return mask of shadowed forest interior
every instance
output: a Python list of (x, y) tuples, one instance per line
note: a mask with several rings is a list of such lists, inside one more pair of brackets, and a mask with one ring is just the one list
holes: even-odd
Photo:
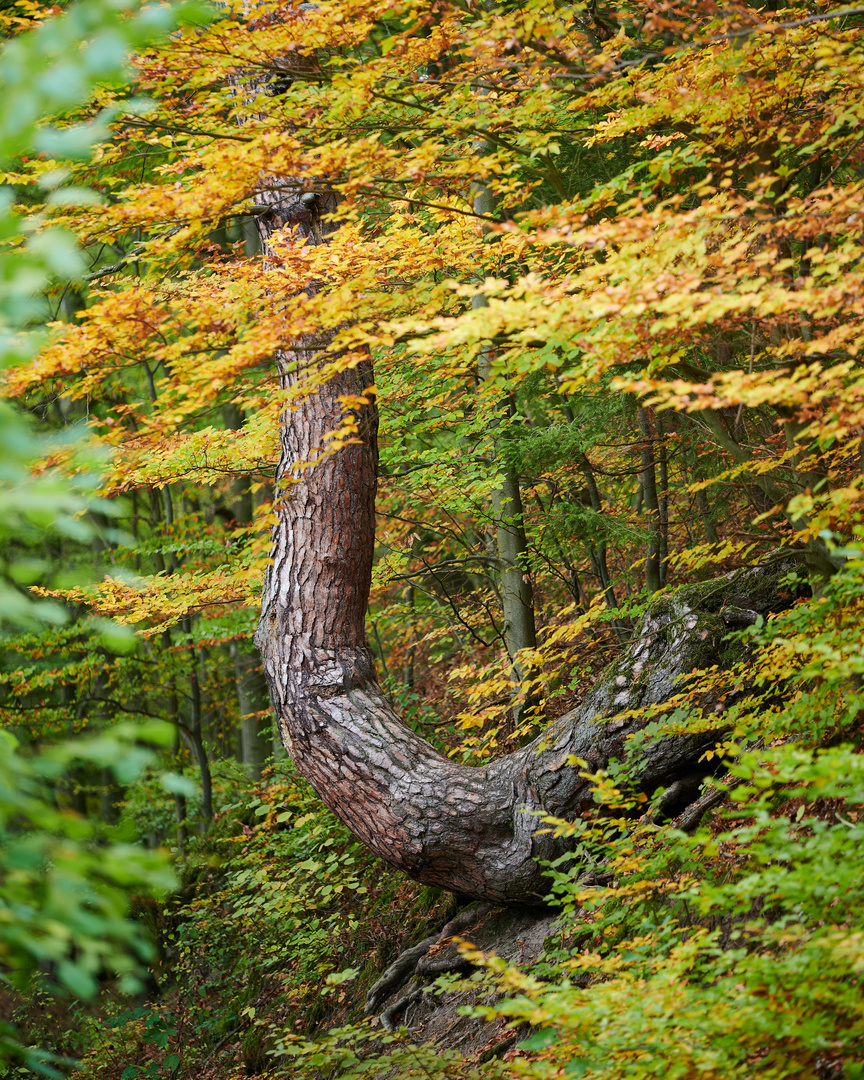
[(423, 0), (140, 4), (138, 0), (0, 1), (0, 1074), (88, 1080), (294, 1078), (844, 1080), (864, 1077), (864, 367), (864, 7), (818, 2)]

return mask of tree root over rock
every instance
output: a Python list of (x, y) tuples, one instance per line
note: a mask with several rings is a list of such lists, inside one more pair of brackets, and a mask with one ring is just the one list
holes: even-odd
[(423, 1041), (433, 1041), (442, 1048), (458, 1048), (464, 1054), (481, 1053), (494, 1047), (503, 1053), (513, 1040), (501, 1021), (489, 1022), (461, 1014), (459, 1007), (478, 1003), (491, 1004), (499, 996), (486, 985), (466, 986), (441, 994), (426, 992), (439, 974), (470, 970), (472, 966), (458, 950), (456, 936), (468, 938), (474, 947), (484, 952), (492, 952), (509, 962), (525, 968), (532, 966), (542, 954), (545, 942), (556, 933), (560, 914), (548, 908), (495, 907), (489, 904), (474, 904), (460, 912), (437, 934), (404, 951), (370, 990), (367, 997), (366, 1016), (379, 1011), (380, 1024), (385, 1031), (393, 1032), (402, 1022), (414, 1037), (422, 1036)]
[[(367, 994), (364, 1015), (372, 1015), (391, 992), (400, 988), (415, 975), (440, 975), (451, 968), (422, 965), (423, 958), (432, 951), (449, 942), (452, 937), (477, 922), (491, 910), (491, 905), (483, 904), (478, 907), (473, 905), (454, 916), (437, 934), (430, 936), (401, 953), (370, 989)], [(396, 1014), (399, 1010), (391, 1006), (387, 1011)], [(382, 1016), (382, 1023), (388, 1027)]]

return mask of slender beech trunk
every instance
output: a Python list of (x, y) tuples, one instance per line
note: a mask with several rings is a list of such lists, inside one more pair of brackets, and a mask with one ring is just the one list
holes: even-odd
[(113, 823), (117, 820), (123, 793), (117, 782), (111, 769), (103, 767), (100, 771), (100, 820), (109, 823)]
[[(264, 763), (270, 755), (272, 744), (267, 685), (257, 656), (251, 655), (245, 643), (233, 642), (230, 646), (230, 653), (234, 669), (236, 693), (240, 718), (240, 760), (253, 778), (258, 779), (261, 775)], [(266, 723), (262, 723), (262, 713), (265, 713)]]
[[(607, 561), (607, 545), (605, 539), (594, 544), (590, 544), (588, 548), (589, 558), (593, 569), (599, 580), (607, 606), (612, 610), (616, 609), (618, 605)], [(578, 456), (578, 463), (585, 479), (592, 510), (598, 514), (602, 513), (602, 500), (593, 469), (587, 455), (581, 452)]]
[[(718, 544), (720, 539), (712, 517), (707, 497), (703, 488), (699, 488), (694, 494), (696, 503), (702, 523), (706, 541), (710, 544)], [(682, 452), (679, 466), (684, 484), (689, 488), (690, 484), (699, 481), (699, 456), (698, 451), (694, 445), (692, 451), (692, 471), (688, 474), (687, 460), (690, 455), (686, 450)], [(691, 420), (690, 427), (694, 428)]]
[[(605, 540), (600, 540), (595, 544), (588, 543), (589, 562), (602, 590), (607, 607), (614, 611), (618, 606), (607, 559), (607, 544)], [(582, 450), (576, 453), (576, 460), (584, 477), (592, 510), (599, 515), (603, 513), (603, 502), (590, 460)], [(562, 410), (569, 423), (575, 424), (575, 416), (572, 408), (565, 402), (561, 402)], [(614, 622), (613, 627), (620, 640), (626, 629), (618, 622)]]
[[(169, 712), (172, 722), (175, 726), (175, 737), (173, 750), (175, 759), (179, 762), (180, 756), (180, 742), (181, 738), (180, 729), (183, 725), (180, 715), (176, 679), (173, 675), (169, 680), (168, 687), (169, 693), (168, 700)], [(185, 795), (179, 792), (174, 792), (175, 820), (177, 826), (177, 842), (181, 855), (185, 853), (186, 843), (188, 838), (187, 823), (187, 805)], [(161, 635), (162, 646), (166, 653), (172, 649), (171, 631), (166, 628)]]
[[(174, 712), (180, 735), (195, 759), (199, 769), (202, 787), (202, 831), (206, 832), (212, 817), (212, 779), (208, 754), (203, 739), (201, 701), (196, 652), (190, 646), (190, 657), (191, 665), (189, 675), (191, 708), (189, 725), (179, 722), (179, 712)], [(161, 511), (166, 531), (170, 530), (174, 521), (173, 503), (170, 488), (167, 484), (162, 488)], [(170, 575), (177, 571), (178, 565), (175, 553), (168, 551), (159, 553), (157, 564), (161, 559), (163, 571)], [(183, 619), (181, 625), (191, 645), (191, 627), (188, 619)], [(179, 823), (181, 808), (178, 802), (176, 808)], [(167, 645), (171, 644), (170, 633), (167, 633)], [(154, 510), (158, 510), (158, 500), (154, 500)], [(185, 805), (182, 810), (185, 816)]]
[(528, 674), (518, 659), (519, 650), (537, 647), (533, 589), (528, 571), (528, 545), (523, 523), (523, 508), (518, 476), (512, 468), (504, 467), (499, 487), (492, 491), (492, 506), (496, 521), (496, 539), (500, 577), (499, 587), (501, 596), (505, 638), (508, 652), (517, 676), (521, 680)]
[(649, 532), (645, 564), (645, 586), (649, 593), (654, 593), (661, 588), (660, 556), (661, 542), (659, 505), (656, 484), (654, 456), (654, 444), (656, 433), (648, 409), (640, 407), (637, 411), (642, 442), (641, 457), (641, 481), (644, 505), (648, 521)]
[(659, 480), (658, 501), (658, 520), (660, 539), (660, 575), (661, 587), (666, 585), (669, 554), (669, 513), (668, 509), (669, 491), (669, 483), (668, 462), (664, 424), (659, 414), (653, 414), (658, 437), (657, 448), (657, 459)]
[(191, 711), (191, 722), (188, 728), (184, 726), (180, 729), (181, 735), (195, 758), (200, 773), (202, 789), (201, 826), (202, 833), (206, 833), (212, 820), (213, 814), (212, 796), (213, 792), (209, 757), (203, 739), (200, 689), (197, 667), (197, 660), (193, 650), (191, 656), (190, 681)]
[[(190, 737), (181, 735), (181, 730), (184, 726), (180, 713), (176, 679), (173, 675), (169, 681), (169, 708), (171, 719), (176, 727), (174, 753), (179, 762), (180, 737), (191, 750)], [(166, 488), (161, 499), (155, 489), (150, 490), (153, 527), (173, 521), (173, 508), (170, 495), (170, 490)], [(186, 842), (188, 838), (187, 819), (187, 806), (185, 796), (180, 793), (174, 793), (174, 799), (178, 846), (181, 854), (185, 852)], [(173, 574), (176, 568), (173, 553), (167, 560), (163, 551), (157, 550), (154, 557), (157, 569), (166, 574)], [(172, 647), (172, 639), (170, 629), (162, 632), (161, 638), (163, 649), (168, 653)], [(151, 393), (155, 401), (155, 388), (150, 377)]]
[(417, 633), (417, 619), (415, 589), (414, 584), (409, 584), (406, 593), (406, 597), (409, 614), (410, 642), (404, 658), (402, 676), (403, 686), (407, 689), (413, 689), (415, 678), (415, 664)]
[[(266, 683), (254, 645), (251, 639), (232, 642), (229, 650), (235, 675), (235, 689), (240, 717), (239, 744), (239, 756), (251, 777), (259, 779), (264, 763), (273, 751), (273, 725), (269, 710), (269, 700)], [(254, 498), (248, 476), (239, 476), (232, 482), (230, 512), (240, 526), (250, 526), (254, 515)], [(238, 406), (231, 404), (223, 408), (223, 421), (229, 429), (238, 430), (242, 428), (243, 417)]]
[[(527, 535), (524, 527), (523, 508), (518, 474), (502, 452), (502, 440), (493, 436), (496, 457), (500, 460), (500, 485), (492, 491), (491, 499), (495, 523), (504, 637), (517, 682), (522, 682), (531, 675), (518, 660), (520, 650), (537, 648), (533, 590), (529, 572)], [(474, 198), (474, 213), (491, 217), (495, 212), (494, 198), (486, 185), (477, 185)], [(489, 354), (484, 351), (479, 358), (478, 373), (481, 381), (486, 381), (490, 373)], [(478, 294), (471, 299), (474, 309), (488, 305), (485, 296)]]
[[(537, 648), (533, 590), (529, 570), (527, 537), (524, 526), (524, 513), (518, 473), (502, 453), (502, 441), (493, 437), (496, 453), (500, 460), (499, 485), (490, 493), (495, 525), (495, 534), (504, 638), (517, 682), (521, 682), (531, 675), (517, 657), (520, 650)], [(481, 379), (488, 378), (488, 363), (481, 360)]]
[(719, 535), (712, 519), (707, 497), (704, 490), (701, 489), (696, 492), (696, 496), (707, 542), (711, 544), (719, 544)]
[(213, 814), (212, 798), (213, 792), (212, 777), (207, 749), (204, 741), (202, 704), (197, 652), (192, 644), (191, 627), (188, 619), (183, 619), (180, 625), (187, 638), (190, 662), (189, 673), (190, 703), (190, 714), (189, 725), (180, 725), (179, 730), (199, 768), (202, 788), (201, 831), (207, 833)]

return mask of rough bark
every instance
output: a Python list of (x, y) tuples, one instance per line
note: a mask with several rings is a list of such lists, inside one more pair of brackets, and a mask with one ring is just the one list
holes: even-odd
[[(730, 611), (740, 623), (769, 608), (775, 597), (774, 579), (764, 573), (686, 588), (654, 602), (619, 659), (575, 710), (553, 722), (534, 743), (484, 767), (470, 768), (446, 758), (402, 722), (379, 687), (364, 627), (373, 559), (377, 468), (377, 406), (352, 406), (360, 438), (310, 469), (299, 465), (316, 457), (331, 432), (341, 427), (346, 397), (356, 403), (374, 382), (371, 362), (365, 361), (336, 375), (302, 404), (283, 415), (272, 558), (264, 585), (261, 620), (256, 635), (281, 736), (297, 767), (327, 805), (377, 855), (419, 881), (498, 904), (534, 903), (548, 892), (539, 862), (560, 856), (567, 841), (536, 834), (541, 814), (571, 819), (594, 807), (592, 786), (570, 762), (573, 756), (585, 760), (593, 772), (626, 755), (625, 740), (641, 723), (621, 712), (664, 701), (675, 691), (677, 676), (723, 660)], [(634, 782), (650, 794), (686, 777), (690, 800), (695, 797), (702, 753), (716, 741), (716, 733), (655, 737), (633, 765)], [(328, 227), (320, 215), (336, 208), (329, 194), (280, 195), (273, 184), (260, 200), (273, 209), (258, 219), (264, 254), (273, 229), (289, 226), (299, 242), (325, 243)], [(317, 365), (312, 342), (298, 342), (295, 351), (276, 355), (283, 388)], [(671, 799), (667, 813), (684, 809)]]
[[(377, 453), (377, 414), (374, 402), (356, 411), (361, 439), (309, 470), (295, 471), (295, 463), (307, 460), (340, 423), (343, 396), (359, 397), (372, 383), (371, 364), (362, 364), (341, 373), (283, 420), (278, 481), (283, 486), (257, 636), (279, 728), (295, 764), (324, 801), (364, 843), (384, 859), (421, 882), (498, 903), (535, 902), (547, 892), (538, 861), (557, 857), (566, 842), (535, 834), (541, 813), (570, 819), (593, 807), (592, 786), (569, 761), (574, 754), (596, 770), (625, 755), (625, 737), (641, 725), (637, 718), (616, 716), (624, 710), (665, 701), (675, 689), (677, 676), (723, 660), (730, 611), (739, 624), (770, 608), (776, 593), (766, 571), (682, 589), (655, 602), (622, 655), (577, 709), (553, 722), (535, 742), (485, 767), (469, 768), (449, 760), (401, 722), (378, 685), (364, 630), (373, 554)], [(655, 738), (633, 767), (637, 784), (649, 793), (699, 771), (699, 757), (716, 740), (716, 732)], [(283, 361), (283, 379), (291, 380), (290, 366)]]

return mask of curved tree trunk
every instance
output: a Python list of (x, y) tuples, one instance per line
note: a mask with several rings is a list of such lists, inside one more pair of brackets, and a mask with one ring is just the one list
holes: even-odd
[[(654, 603), (620, 658), (576, 709), (555, 721), (532, 744), (483, 768), (465, 767), (446, 758), (399, 720), (378, 685), (364, 630), (373, 554), (377, 455), (377, 410), (373, 401), (356, 412), (361, 438), (308, 470), (294, 467), (313, 456), (344, 415), (340, 398), (361, 396), (373, 382), (371, 364), (365, 363), (341, 373), (283, 419), (278, 481), (281, 487), (270, 567), (265, 581), (261, 620), (256, 636), (283, 740), (297, 767), (327, 805), (376, 854), (421, 882), (499, 903), (535, 902), (548, 892), (537, 860), (555, 858), (566, 842), (537, 834), (539, 812), (570, 819), (593, 806), (591, 786), (568, 761), (575, 754), (596, 770), (625, 753), (625, 739), (641, 722), (615, 714), (669, 698), (678, 675), (722, 660), (728, 625), (750, 622), (774, 600), (773, 580), (765, 571), (684, 588)], [(717, 736), (713, 732), (653, 739), (634, 765), (638, 786), (650, 793), (683, 778), (699, 779), (699, 758)], [(310, 362), (309, 355), (280, 357), (283, 382), (289, 381), (297, 358)]]
[[(751, 622), (776, 601), (776, 577), (759, 570), (685, 588), (656, 600), (618, 659), (576, 709), (555, 721), (533, 743), (484, 767), (466, 767), (445, 757), (401, 722), (379, 687), (364, 627), (373, 560), (377, 471), (377, 406), (367, 391), (373, 384), (372, 364), (367, 360), (336, 375), (302, 404), (286, 411), (281, 424), (281, 451), (277, 474), (277, 520), (256, 638), (283, 742), (297, 767), (328, 807), (376, 854), (418, 881), (496, 903), (536, 902), (549, 892), (538, 861), (556, 858), (568, 841), (536, 834), (542, 814), (571, 819), (594, 807), (592, 786), (570, 762), (574, 755), (596, 770), (625, 755), (625, 738), (642, 725), (640, 719), (616, 714), (666, 700), (675, 690), (678, 675), (730, 660), (723, 642), (731, 626)], [(644, 744), (630, 775), (646, 794), (675, 783), (685, 806), (708, 769), (698, 761), (718, 735), (712, 732), (661, 737)], [(330, 228), (320, 216), (337, 208), (332, 193), (285, 195), (276, 184), (260, 198), (273, 209), (257, 221), (266, 259), (270, 234), (281, 226), (291, 228), (298, 242), (323, 243)], [(310, 468), (301, 464), (317, 457), (329, 434), (341, 427), (347, 398), (358, 425), (358, 439)], [(276, 355), (283, 389), (294, 383), (297, 371), (316, 369), (316, 352), (299, 350)], [(665, 812), (684, 809), (670, 791)]]

